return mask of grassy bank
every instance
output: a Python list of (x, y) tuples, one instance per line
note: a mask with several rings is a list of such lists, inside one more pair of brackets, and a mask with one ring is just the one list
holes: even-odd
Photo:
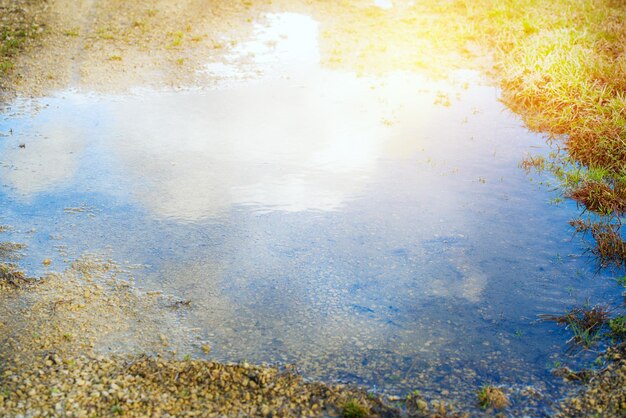
[[(474, 39), (494, 53), (495, 73), (503, 89), (503, 100), (513, 110), (521, 115), (529, 128), (550, 134), (558, 150), (549, 159), (531, 157), (524, 163), (540, 170), (549, 169), (560, 182), (563, 195), (574, 200), (582, 206), (583, 214), (570, 222), (577, 233), (590, 242), (589, 247), (601, 267), (610, 267), (622, 275), (626, 266), (626, 245), (622, 223), (626, 210), (626, 2), (618, 0), (570, 0), (542, 1), (538, 0), (474, 1), (457, 0), (443, 4), (446, 13), (466, 22), (470, 29), (456, 35), (468, 41)], [(608, 366), (599, 371), (578, 397), (566, 401), (561, 407), (560, 416), (622, 416), (626, 410), (624, 346), (619, 344), (607, 352)], [(600, 305), (586, 307), (576, 321), (565, 322), (574, 334), (573, 340), (588, 348), (600, 337), (602, 328), (607, 329), (610, 343), (617, 344), (624, 339), (623, 306), (614, 310), (614, 317), (581, 325), (580, 320), (599, 310)], [(625, 285), (623, 278), (616, 281), (620, 287)]]
[(581, 204), (587, 211), (600, 215), (600, 220), (585, 220), (586, 227), (580, 232), (589, 232), (597, 245), (595, 252), (603, 266), (613, 265), (622, 268), (626, 265), (626, 251), (620, 219), (626, 212), (626, 23), (626, 2), (613, 0), (567, 0), (545, 1), (536, 0), (478, 1), (457, 0), (436, 7), (443, 13), (467, 24), (463, 30), (452, 33), (459, 43), (475, 41), (493, 51), (496, 74), (503, 89), (503, 99), (510, 108), (521, 115), (531, 129), (548, 133), (564, 145), (564, 152), (555, 154), (547, 166), (560, 179), (565, 195)]

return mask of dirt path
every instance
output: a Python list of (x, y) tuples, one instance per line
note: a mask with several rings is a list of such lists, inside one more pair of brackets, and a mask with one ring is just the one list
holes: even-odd
[[(8, 75), (4, 90), (27, 96), (42, 95), (58, 89), (70, 88), (101, 91), (124, 91), (136, 86), (153, 87), (177, 87), (209, 84), (211, 80), (195, 70), (210, 60), (217, 60), (244, 35), (263, 3), (253, 8), (244, 2), (231, 4), (227, 2), (187, 0), (174, 3), (162, 0), (151, 2), (147, 1), (53, 0), (49, 2), (24, 1), (16, 5), (9, 0), (1, 0), (0, 7), (16, 9), (11, 17), (16, 20), (36, 20), (45, 30), (28, 37), (25, 50), (13, 58), (13, 69)], [(5, 26), (16, 24), (9, 19)]]
[(267, 13), (286, 12), (306, 13), (320, 23), (319, 41), (322, 65), (329, 68), (346, 69), (360, 74), (375, 73), (393, 70), (418, 70), (436, 73), (445, 69), (476, 66), (479, 58), (481, 67), (490, 66), (488, 55), (466, 49), (463, 54), (436, 46), (433, 40), (416, 31), (415, 27), (432, 20), (429, 14), (417, 7), (402, 5), (386, 10), (376, 7), (372, 1), (358, 0), (338, 3), (315, 0), (265, 0), (226, 2), (215, 0), (148, 1), (96, 0), (50, 0), (46, 3), (39, 0), (0, 0), (0, 7), (10, 7), (19, 11), (4, 23), (5, 28), (15, 24), (15, 19), (36, 21), (43, 28), (41, 32), (29, 36), (21, 53), (12, 57), (14, 69), (5, 75), (4, 90), (24, 96), (38, 96), (66, 88), (114, 92), (127, 91), (136, 87), (160, 88), (203, 87), (212, 85), (217, 81), (214, 75), (202, 70), (206, 64), (232, 60), (231, 52), (239, 43), (249, 40), (256, 22), (263, 22)]

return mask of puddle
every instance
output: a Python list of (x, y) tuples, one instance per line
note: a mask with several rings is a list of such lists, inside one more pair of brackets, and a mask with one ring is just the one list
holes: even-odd
[(380, 8), (383, 9), (389, 9), (393, 8), (393, 2), (389, 0), (375, 0), (374, 2), (375, 6)]
[(596, 268), (586, 259), (566, 222), (579, 213), (572, 204), (550, 205), (551, 194), (517, 167), (526, 152), (548, 152), (541, 136), (528, 131), (498, 101), (499, 92), (471, 73), (456, 73), (447, 81), (433, 81), (416, 74), (396, 73), (374, 78), (320, 68), (316, 49), (317, 25), (308, 17), (295, 14), (275, 14), (257, 27), (257, 38), (241, 46), (230, 62), (206, 66), (223, 80), (215, 89), (167, 92), (143, 91), (128, 95), (94, 95), (70, 92), (35, 101), (20, 100), (2, 114), (0, 146), (1, 222), (15, 227), (8, 236), (29, 246), (23, 262), (35, 275), (63, 265), (86, 251), (105, 254), (132, 267), (137, 285), (191, 301), (190, 320), (211, 343), (213, 359), (296, 363), (307, 378), (357, 383), (400, 396), (416, 389), (427, 396), (443, 395), (469, 411), (476, 407), (475, 389), (484, 384), (502, 384), (512, 388), (513, 410), (542, 416), (559, 396), (571, 389), (549, 373), (554, 362), (564, 360), (567, 334), (552, 324), (537, 323), (537, 313), (558, 313), (585, 299), (598, 300), (613, 290), (608, 281), (590, 277)]

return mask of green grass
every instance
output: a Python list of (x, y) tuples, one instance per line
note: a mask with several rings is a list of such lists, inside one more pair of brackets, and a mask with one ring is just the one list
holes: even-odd
[(177, 48), (181, 46), (182, 44), (184, 35), (182, 31), (178, 31), (174, 32), (168, 33), (169, 41), (168, 48)]
[[(611, 0), (477, 0), (444, 1), (440, 7), (448, 15), (455, 16), (454, 20), (466, 18), (468, 23), (464, 33), (457, 31), (449, 36), (457, 36), (461, 42), (474, 39), (494, 53), (497, 73), (502, 85), (504, 102), (521, 115), (530, 128), (546, 132), (556, 137), (561, 137), (574, 164), (588, 169), (587, 176), (574, 186), (583, 189), (589, 185), (583, 181), (590, 181), (597, 188), (599, 182), (606, 193), (619, 195), (619, 198), (610, 198), (623, 213), (626, 209), (626, 195), (623, 190), (626, 176), (626, 32), (626, 2)], [(603, 205), (588, 209), (604, 211)], [(458, 25), (449, 25), (453, 32)]]
[[(626, 245), (620, 219), (626, 212), (626, 23), (626, 2), (611, 0), (543, 1), (537, 0), (469, 1), (444, 2), (446, 8), (458, 7), (457, 16), (465, 15), (471, 23), (469, 32), (483, 45), (494, 52), (497, 73), (503, 89), (503, 102), (522, 116), (531, 129), (546, 132), (563, 142), (567, 155), (554, 160), (550, 168), (561, 178), (565, 196), (575, 200), (587, 210), (605, 217), (602, 223), (611, 227), (596, 230), (596, 239), (600, 248), (595, 251), (604, 265), (609, 261), (622, 266), (626, 265)], [(541, 169), (546, 168), (546, 162), (538, 158), (525, 163)], [(613, 253), (607, 259), (607, 251)]]
[(42, 27), (31, 19), (27, 18), (25, 10), (17, 5), (10, 6), (2, 10), (2, 15), (0, 21), (0, 79), (9, 76), (13, 71), (15, 67), (15, 59), (20, 52), (34, 39), (43, 31)]
[(353, 399), (354, 400), (350, 400), (343, 405), (341, 416), (343, 418), (363, 418), (368, 416), (368, 412), (366, 408), (359, 403), (358, 401)]
[(611, 331), (612, 336), (622, 339), (626, 339), (626, 315), (622, 315), (614, 318), (609, 321), (609, 327)]
[(74, 28), (66, 30), (62, 33), (66, 36), (71, 37), (78, 37), (80, 33), (78, 28)]

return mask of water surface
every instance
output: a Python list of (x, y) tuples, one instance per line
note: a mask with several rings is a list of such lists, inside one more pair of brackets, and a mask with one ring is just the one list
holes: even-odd
[(255, 38), (239, 46), (228, 62), (210, 63), (203, 69), (219, 80), (215, 88), (174, 91), (138, 91), (120, 96), (68, 91), (43, 99), (18, 101), (6, 110), (0, 123), (0, 168), (2, 223), (14, 226), (12, 237), (29, 245), (24, 264), (34, 275), (43, 273), (42, 259), (53, 259), (51, 269), (62, 270), (65, 263), (85, 252), (99, 253), (128, 264), (138, 286), (192, 301), (188, 319), (213, 346), (211, 357), (231, 361), (295, 363), (307, 378), (352, 382), (400, 396), (416, 389), (428, 396), (443, 395), (465, 408), (475, 408), (475, 389), (483, 384), (504, 384), (511, 388), (515, 410), (541, 415), (569, 388), (549, 373), (555, 361), (563, 361), (568, 335), (552, 324), (536, 323), (537, 313), (558, 313), (586, 298), (597, 301), (614, 291), (607, 281), (591, 277), (596, 267), (585, 258), (566, 221), (579, 214), (574, 204), (550, 204), (553, 194), (517, 167), (526, 153), (547, 153), (542, 136), (528, 131), (498, 100), (499, 91), (470, 72), (455, 72), (444, 80), (432, 80), (418, 74), (396, 73), (371, 78), (322, 68), (317, 47), (318, 23), (301, 14), (273, 14), (257, 27)]

